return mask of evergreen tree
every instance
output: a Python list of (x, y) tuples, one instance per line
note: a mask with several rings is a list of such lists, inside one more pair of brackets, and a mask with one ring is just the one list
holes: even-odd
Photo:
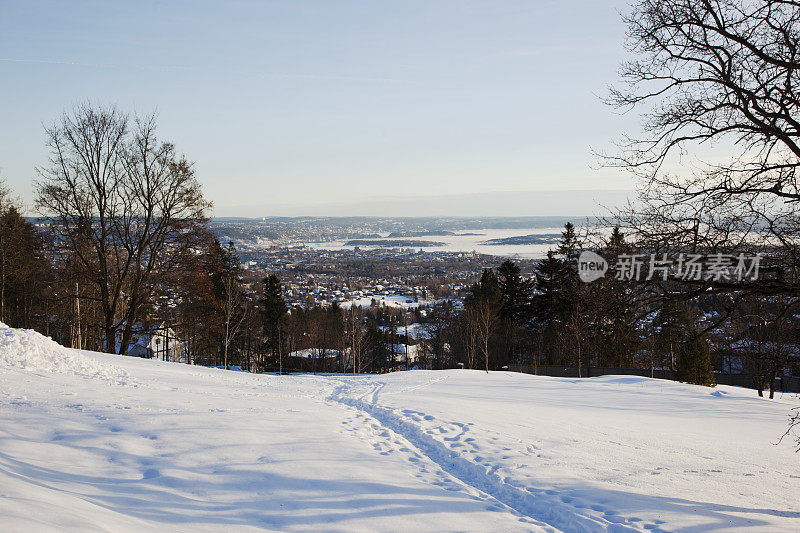
[(377, 322), (374, 318), (370, 317), (367, 322), (363, 345), (363, 356), (366, 363), (362, 366), (362, 370), (369, 371), (382, 371), (388, 368), (389, 360), (388, 362), (389, 352), (387, 348), (385, 334), (381, 331)]
[(222, 328), (221, 296), (222, 292), (221, 276), (222, 266), (221, 258), (224, 250), (209, 231), (204, 235), (198, 254), (189, 254), (183, 269), (177, 273), (175, 282), (178, 304), (176, 309), (179, 335), (187, 344), (187, 351), (192, 364), (198, 363), (208, 365), (215, 364)]
[(557, 252), (549, 251), (545, 259), (539, 262), (534, 272), (535, 285), (537, 290), (533, 300), (533, 309), (535, 317), (540, 324), (548, 324), (554, 321), (566, 321), (572, 314), (582, 295), (582, 285), (577, 275), (577, 261), (580, 251), (580, 246), (576, 236), (574, 227), (571, 223), (567, 223), (558, 246)]
[(288, 310), (286, 303), (283, 297), (281, 282), (276, 275), (272, 274), (264, 279), (264, 292), (261, 302), (261, 310), (263, 334), (266, 348), (273, 358), (278, 361), (279, 372), (282, 372), (282, 344), (285, 337), (283, 323)]
[[(655, 318), (653, 325), (656, 332), (656, 344), (655, 348), (666, 360), (670, 368), (675, 369), (675, 362), (679, 360), (680, 352), (687, 344), (692, 336), (692, 327), (688, 312), (684, 303), (678, 300), (671, 299), (664, 302)], [(665, 362), (663, 359), (658, 363), (663, 367)]]
[(577, 273), (577, 264), (580, 248), (574, 226), (567, 222), (556, 252), (550, 251), (545, 259), (539, 262), (535, 269), (536, 292), (533, 298), (532, 307), (534, 322), (540, 336), (548, 338), (552, 347), (551, 354), (560, 356), (561, 363), (570, 364), (576, 361), (579, 369), (585, 359), (587, 334), (590, 324), (585, 315), (586, 311), (585, 299), (586, 285), (581, 282)]
[(530, 281), (523, 278), (519, 266), (511, 260), (505, 260), (497, 270), (497, 279), (501, 297), (500, 316), (504, 321), (518, 322), (522, 321), (529, 312), (532, 286)]
[(510, 260), (505, 260), (497, 270), (501, 301), (499, 314), (504, 335), (505, 355), (505, 362), (516, 362), (522, 326), (530, 313), (532, 290), (531, 282), (522, 277), (519, 266)]
[(326, 310), (323, 329), (324, 341), (325, 345), (338, 353), (338, 357), (330, 363), (336, 362), (337, 368), (327, 368), (326, 371), (333, 372), (338, 370), (344, 372), (343, 368), (344, 360), (344, 315), (338, 302), (333, 302), (330, 307)]
[(679, 381), (707, 386), (713, 386), (716, 384), (712, 372), (710, 356), (708, 345), (703, 339), (698, 336), (693, 336), (687, 345), (681, 350), (675, 378)]
[(626, 241), (623, 232), (619, 226), (615, 226), (606, 244), (605, 251), (616, 256), (623, 253), (629, 253), (630, 247)]
[(214, 237), (210, 244), (206, 254), (205, 262), (211, 277), (215, 299), (220, 302), (224, 299), (225, 291), (225, 279), (230, 273), (232, 266), (232, 262), (231, 257), (225, 247)]
[(44, 310), (45, 300), (50, 267), (44, 257), (43, 245), (32, 224), (25, 220), (16, 206), (4, 202), (0, 198), (0, 321), (12, 327), (33, 327), (35, 318), (41, 317)]
[(581, 249), (581, 245), (577, 238), (574, 226), (568, 222), (565, 226), (560, 243), (559, 242), (558, 252), (564, 262), (562, 263), (563, 269), (559, 281), (561, 284), (561, 297), (565, 315), (564, 319), (568, 320), (576, 313), (578, 308), (582, 303), (585, 284), (581, 282), (578, 276), (578, 259)]
[(465, 300), (465, 306), (473, 306), (480, 301), (488, 301), (498, 312), (502, 302), (502, 296), (499, 283), (497, 277), (492, 269), (484, 269), (480, 280), (471, 286), (470, 291)]
[[(636, 284), (616, 279), (613, 275), (603, 278), (587, 286), (588, 298), (593, 304), (592, 328), (596, 346), (598, 363), (604, 366), (616, 366), (621, 368), (635, 364), (634, 357), (640, 345), (640, 338), (637, 330), (636, 301)], [(630, 253), (630, 247), (619, 227), (615, 227), (600, 254), (610, 261), (621, 254)]]
[(561, 304), (560, 297), (565, 269), (564, 263), (552, 250), (547, 253), (545, 258), (538, 263), (534, 271), (534, 276), (536, 291), (532, 301), (532, 311), (537, 322), (543, 326), (547, 326), (561, 315)]
[(577, 260), (580, 253), (581, 245), (577, 238), (574, 225), (571, 222), (567, 222), (562, 233), (562, 238), (558, 247), (558, 252), (568, 264), (573, 264), (577, 265)]

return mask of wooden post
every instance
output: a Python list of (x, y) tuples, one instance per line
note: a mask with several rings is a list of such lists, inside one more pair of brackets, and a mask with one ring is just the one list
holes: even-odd
[(74, 344), (73, 348), (83, 349), (81, 335), (80, 312), (79, 287), (78, 280), (75, 283), (75, 304), (76, 320), (74, 340), (73, 344)]
[(408, 335), (407, 318), (405, 312), (403, 312), (404, 327), (405, 335), (405, 370), (408, 371), (409, 369), (408, 344), (409, 340)]

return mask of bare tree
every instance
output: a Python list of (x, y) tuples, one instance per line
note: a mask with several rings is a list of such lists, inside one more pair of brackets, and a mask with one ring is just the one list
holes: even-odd
[(781, 312), (784, 307), (779, 298), (771, 298), (768, 302), (763, 299), (753, 298), (745, 301), (737, 310), (727, 329), (732, 342), (728, 364), (730, 370), (735, 359), (745, 367), (739, 370), (747, 370), (752, 376), (759, 396), (763, 396), (763, 390), (769, 386), (770, 392), (769, 397), (773, 399), (777, 381), (789, 365), (794, 347), (794, 338), (796, 334), (796, 324), (791, 323), (793, 318)]
[(783, 314), (797, 305), (800, 285), (800, 226), (798, 170), (800, 163), (800, 17), (800, 2), (789, 0), (638, 0), (626, 17), (628, 49), (638, 57), (622, 66), (623, 87), (612, 90), (609, 101), (620, 108), (645, 108), (642, 136), (625, 137), (619, 154), (608, 159), (613, 164), (631, 171), (641, 179), (640, 202), (617, 217), (620, 223), (633, 229), (636, 240), (655, 253), (662, 251), (766, 251), (771, 275), (745, 287), (703, 280), (693, 294), (699, 294), (709, 288), (734, 291), (732, 302), (718, 323), (751, 293), (788, 296)]
[(477, 314), (475, 310), (471, 308), (466, 308), (463, 313), (463, 318), (461, 321), (461, 329), (465, 342), (466, 368), (472, 369), (475, 368), (476, 364), (478, 341), (477, 328), (473, 326), (477, 321)]
[(248, 317), (249, 311), (245, 295), (241, 288), (240, 283), (235, 274), (226, 274), (224, 281), (223, 320), (224, 326), (223, 349), (223, 364), (225, 369), (228, 369), (228, 361), (229, 349), (231, 345), (240, 332), (243, 325)]
[(345, 315), (345, 325), (346, 339), (348, 343), (353, 366), (353, 375), (361, 374), (364, 333), (359, 320), (355, 305), (351, 305), (349, 312)]
[(588, 343), (590, 330), (586, 322), (586, 316), (582, 305), (578, 304), (570, 312), (563, 324), (564, 336), (564, 345), (569, 349), (568, 358), (573, 358), (577, 367), (578, 378), (583, 377), (583, 367), (589, 365), (587, 345)]
[(797, 267), (800, 257), (796, 237), (800, 235), (798, 169), (800, 162), (800, 101), (796, 92), (800, 77), (800, 3), (782, 0), (676, 0), (670, 2), (639, 0), (627, 17), (627, 48), (637, 56), (622, 66), (623, 85), (611, 91), (609, 102), (621, 108), (645, 108), (642, 136), (624, 138), (619, 152), (607, 161), (631, 171), (641, 178), (640, 199), (635, 208), (619, 215), (620, 223), (635, 229), (635, 237), (656, 252), (659, 248), (769, 250), (782, 274), (759, 283), (759, 291), (773, 293), (791, 293), (798, 287)]
[(176, 153), (174, 146), (155, 138), (155, 117), (130, 119), (113, 107), (104, 108), (83, 104), (47, 130), (48, 144), (51, 153), (48, 165), (39, 169), (36, 204), (39, 210), (54, 219), (63, 246), (75, 255), (86, 276), (97, 289), (97, 298), (102, 310), (106, 352), (115, 352), (117, 332), (123, 327), (119, 353), (126, 353), (136, 324), (152, 293), (157, 276), (170, 270), (193, 245), (194, 226), (205, 224), (205, 211), (210, 205), (204, 198), (190, 162)]
[(488, 374), (489, 369), (490, 349), (490, 344), (496, 328), (499, 322), (499, 317), (496, 306), (490, 301), (486, 299), (481, 299), (476, 302), (473, 310), (472, 318), (473, 317), (477, 343), (481, 351), (484, 361), (485, 370)]
[(4, 211), (10, 202), (10, 191), (6, 185), (4, 179), (0, 178), (0, 211)]
[(796, 452), (800, 452), (800, 429), (800, 407), (794, 407), (790, 413), (789, 418), (789, 424), (787, 430), (781, 437), (779, 442), (788, 436), (795, 440)]

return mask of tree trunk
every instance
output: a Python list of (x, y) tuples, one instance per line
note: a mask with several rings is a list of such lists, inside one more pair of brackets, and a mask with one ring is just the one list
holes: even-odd
[(229, 334), (229, 322), (230, 321), (226, 320), (225, 328), (224, 349), (224, 354), (223, 363), (226, 370), (228, 369), (228, 356)]
[(113, 316), (106, 315), (104, 319), (105, 345), (105, 349), (107, 353), (116, 353), (116, 329), (114, 326), (114, 320)]
[(138, 308), (138, 303), (132, 297), (128, 307), (127, 314), (123, 315), (125, 319), (125, 323), (123, 329), (123, 334), (119, 350), (120, 355), (127, 355), (133, 336), (133, 331)]
[(0, 322), (5, 323), (6, 318), (5, 315), (5, 302), (6, 270), (5, 265), (6, 251), (0, 238)]

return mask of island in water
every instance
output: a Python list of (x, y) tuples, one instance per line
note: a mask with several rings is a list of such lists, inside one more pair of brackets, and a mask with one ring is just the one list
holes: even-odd
[(481, 245), (530, 245), (553, 244), (557, 243), (561, 236), (560, 234), (534, 234), (502, 238), (490, 239), (482, 242)]

